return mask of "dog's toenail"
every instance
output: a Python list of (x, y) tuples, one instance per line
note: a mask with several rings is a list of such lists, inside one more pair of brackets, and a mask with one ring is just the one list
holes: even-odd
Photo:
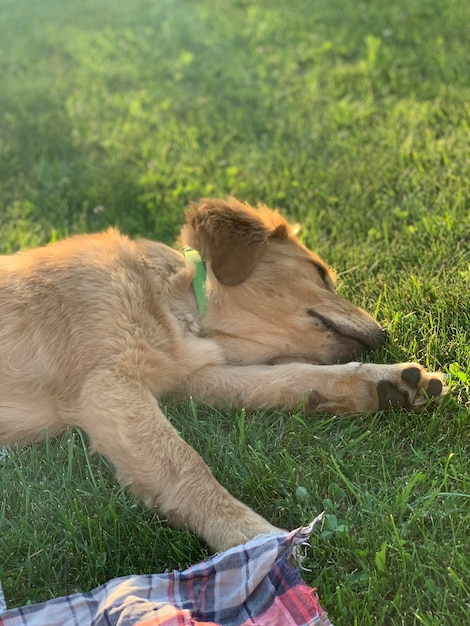
[(401, 376), (402, 380), (409, 385), (412, 389), (416, 389), (421, 378), (421, 373), (419, 368), (415, 367), (408, 367), (402, 371)]

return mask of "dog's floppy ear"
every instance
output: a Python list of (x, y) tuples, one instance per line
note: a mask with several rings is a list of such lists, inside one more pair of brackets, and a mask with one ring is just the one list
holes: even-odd
[(262, 218), (259, 213), (250, 207), (242, 204), (233, 198), (225, 200), (203, 199), (200, 203), (191, 205), (186, 217), (187, 223), (182, 232), (181, 238), (183, 243), (197, 249), (200, 253), (204, 260), (211, 263), (212, 270), (219, 283), (232, 286), (239, 285), (247, 279), (256, 265), (259, 256), (271, 236), (283, 237), (283, 233), (275, 231), (282, 229), (282, 225), (277, 228), (270, 228)]

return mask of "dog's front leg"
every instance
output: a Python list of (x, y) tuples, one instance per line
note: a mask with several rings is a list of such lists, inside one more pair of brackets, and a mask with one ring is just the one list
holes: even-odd
[(69, 423), (83, 429), (89, 437), (92, 449), (108, 458), (114, 464), (120, 482), (129, 486), (130, 490), (148, 506), (156, 506), (160, 514), (164, 515), (172, 525), (189, 528), (198, 534), (217, 552), (244, 542), (258, 535), (278, 530), (260, 516), (230, 495), (228, 491), (219, 484), (196, 451), (183, 441), (161, 411), (151, 392), (140, 381), (117, 377), (110, 372), (102, 372), (88, 380), (83, 389), (80, 409)]
[(428, 397), (438, 397), (445, 392), (441, 373), (429, 373), (418, 364), (412, 363), (386, 365), (353, 362), (342, 365), (313, 365), (302, 363), (294, 363), (277, 365), (225, 366), (210, 366), (202, 368), (185, 380), (178, 391), (180, 395), (189, 394), (197, 399), (216, 405), (251, 408), (268, 408), (275, 407), (294, 408), (303, 402), (308, 410), (331, 413), (353, 412), (373, 412), (395, 408), (417, 408), (426, 403)]

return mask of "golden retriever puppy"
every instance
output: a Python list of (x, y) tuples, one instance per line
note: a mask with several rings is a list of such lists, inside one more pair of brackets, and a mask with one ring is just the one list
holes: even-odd
[(77, 236), (48, 246), (0, 258), (0, 444), (30, 442), (40, 439), (46, 428), (52, 436), (70, 426), (84, 429), (93, 450), (106, 456), (115, 466), (118, 478), (149, 506), (155, 506), (171, 523), (195, 530), (214, 550), (222, 550), (274, 529), (268, 522), (229, 494), (215, 479), (198, 454), (183, 441), (159, 408), (158, 398), (193, 398), (216, 405), (252, 408), (295, 407), (304, 400), (309, 410), (323, 412), (372, 412), (390, 407), (415, 407), (444, 393), (440, 374), (430, 374), (417, 364), (377, 365), (347, 361), (384, 343), (385, 332), (372, 317), (335, 293), (334, 276), (323, 260), (300, 243), (293, 228), (278, 213), (261, 206), (256, 210), (231, 199), (225, 201), (206, 199), (190, 208), (179, 242), (199, 252), (205, 265), (205, 285), (192, 284), (202, 265), (186, 260), (182, 253), (159, 243), (143, 240), (132, 241), (111, 229), (107, 233)]

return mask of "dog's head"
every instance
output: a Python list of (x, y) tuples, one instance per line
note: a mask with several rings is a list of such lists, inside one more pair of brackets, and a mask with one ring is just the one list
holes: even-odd
[(324, 364), (350, 360), (371, 349), (379, 348), (385, 341), (385, 332), (369, 314), (345, 300), (335, 292), (333, 273), (321, 258), (307, 249), (296, 237), (296, 229), (287, 223), (279, 213), (262, 206), (256, 210), (233, 199), (225, 201), (206, 199), (190, 208), (181, 235), (181, 242), (199, 251), (207, 266), (209, 309), (203, 321), (204, 332), (215, 338), (224, 349), (229, 362), (242, 364), (299, 361)]

